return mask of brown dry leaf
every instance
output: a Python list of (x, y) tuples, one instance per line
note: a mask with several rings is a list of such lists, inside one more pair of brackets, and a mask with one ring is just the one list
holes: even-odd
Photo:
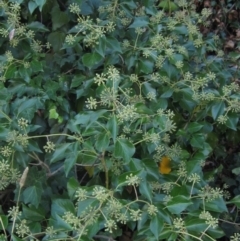
[(230, 40), (228, 40), (225, 44), (224, 48), (231, 49), (233, 49), (235, 45), (234, 41)]
[(204, 7), (208, 7), (206, 8), (211, 7), (210, 2), (211, 1), (207, 0), (205, 1), (204, 2)]
[(237, 29), (236, 32), (236, 36), (237, 40), (240, 40), (240, 29)]

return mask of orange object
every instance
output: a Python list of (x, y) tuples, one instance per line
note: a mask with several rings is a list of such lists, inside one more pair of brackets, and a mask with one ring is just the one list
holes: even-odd
[(163, 156), (159, 164), (159, 172), (162, 174), (169, 174), (171, 172), (171, 168), (170, 161), (171, 161), (169, 157), (164, 156), (164, 158)]

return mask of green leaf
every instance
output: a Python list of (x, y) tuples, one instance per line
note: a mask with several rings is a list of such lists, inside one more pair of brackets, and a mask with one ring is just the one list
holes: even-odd
[(173, 241), (176, 239), (169, 239), (169, 238), (173, 231), (172, 231), (171, 227), (164, 227), (160, 234), (161, 235), (159, 235), (157, 240), (166, 240)]
[(49, 162), (54, 163), (64, 158), (65, 156), (66, 158), (66, 152), (69, 147), (70, 147), (71, 143), (66, 143), (59, 145), (56, 149), (53, 155), (52, 156), (51, 161)]
[(151, 218), (150, 227), (151, 232), (153, 233), (156, 239), (157, 241), (160, 234), (163, 229), (164, 225), (163, 221), (161, 217), (157, 215), (156, 215)]
[(147, 173), (147, 177), (150, 178), (152, 178), (154, 180), (158, 180), (159, 176), (159, 172), (158, 167), (156, 162), (151, 159), (142, 159), (142, 162)]
[(83, 63), (85, 66), (90, 68), (91, 67), (98, 63), (102, 58), (103, 57), (99, 54), (95, 52), (96, 53), (87, 53), (83, 55), (82, 59)]
[(40, 208), (37, 208), (33, 206), (26, 207), (28, 206), (24, 205), (23, 204), (22, 209), (23, 215), (25, 219), (33, 221), (40, 221), (44, 219), (45, 219), (45, 214), (44, 209)]
[(219, 227), (215, 227), (217, 228), (209, 228), (206, 233), (213, 239), (216, 240), (218, 240), (225, 235), (225, 234), (221, 228)]
[(109, 120), (107, 124), (107, 127), (112, 137), (114, 144), (116, 141), (116, 140), (118, 133), (118, 123), (116, 115), (113, 115)]
[(196, 122), (194, 122), (190, 123), (187, 127), (187, 131), (190, 133), (194, 133), (202, 129), (203, 125), (200, 124)]
[(148, 182), (146, 181), (142, 181), (139, 185), (139, 192), (140, 192), (142, 196), (146, 197), (148, 200), (148, 201), (152, 202), (152, 191), (150, 186)]
[(51, 213), (52, 217), (57, 218), (57, 215), (61, 216), (64, 215), (65, 212), (68, 212), (75, 213), (75, 209), (74, 205), (71, 200), (67, 199), (63, 199), (57, 198), (52, 200), (51, 211)]
[[(67, 23), (68, 23), (69, 19), (67, 14), (61, 11), (60, 10), (58, 5), (56, 5), (53, 9), (51, 13), (52, 17), (52, 27), (54, 31), (61, 27)], [(44, 0), (37, 0), (40, 1), (46, 1)]]
[(95, 199), (85, 199), (85, 200), (78, 202), (78, 209), (77, 214), (78, 216), (82, 214), (80, 213), (82, 213), (89, 207), (98, 207), (99, 205), (99, 201)]
[(225, 202), (228, 204), (235, 204), (239, 209), (240, 207), (240, 195), (238, 195), (236, 196), (229, 201)]
[(57, 113), (56, 108), (53, 108), (49, 110), (49, 118), (52, 119), (58, 119), (59, 118), (59, 114)]
[(199, 148), (202, 149), (204, 148), (203, 144), (205, 141), (205, 136), (203, 134), (197, 133), (195, 134), (194, 134), (190, 141), (190, 143), (192, 146), (193, 147)]
[(112, 37), (108, 37), (106, 40), (106, 44), (110, 51), (113, 53), (115, 52), (122, 53), (122, 49), (120, 43), (117, 39)]
[(125, 139), (118, 139), (116, 142), (114, 150), (114, 156), (118, 158), (122, 158), (124, 161), (129, 162), (131, 157), (132, 157), (135, 152), (135, 148), (133, 144), (129, 141)]
[(148, 26), (149, 22), (149, 21), (148, 17), (144, 16), (142, 17), (137, 17), (135, 18), (133, 23), (128, 27), (130, 28), (140, 28)]
[(48, 35), (48, 41), (51, 45), (52, 46), (54, 51), (57, 52), (61, 49), (65, 40), (65, 36), (66, 36), (64, 32), (56, 31), (58, 32), (53, 32)]
[(238, 168), (233, 168), (232, 171), (233, 174), (238, 175), (240, 174), (240, 167), (236, 167)]
[(13, 234), (11, 237), (12, 237), (12, 241), (24, 241), (24, 240), (19, 238)]
[(73, 198), (77, 189), (80, 187), (79, 183), (75, 178), (71, 177), (68, 181), (67, 186), (68, 194), (70, 198)]
[(36, 21), (34, 21), (27, 25), (27, 28), (40, 32), (49, 32), (49, 29), (44, 25), (40, 22)]
[[(153, 72), (154, 64), (152, 61), (148, 60), (142, 60), (140, 59), (137, 63), (137, 67), (136, 69), (138, 73), (140, 73), (149, 74)], [(147, 83), (146, 81), (144, 84)]]
[(187, 217), (185, 220), (185, 227), (186, 227), (188, 231), (192, 231), (200, 233), (204, 231), (208, 226), (206, 223), (206, 221), (202, 219), (193, 217)]
[(37, 185), (27, 187), (23, 192), (22, 194), (23, 196), (24, 203), (27, 204), (29, 203), (33, 205), (37, 208), (38, 207), (41, 200), (41, 195), (42, 197), (43, 190), (40, 184), (35, 184)]
[(164, 9), (165, 10), (170, 11), (174, 11), (178, 9), (178, 7), (173, 1), (167, 0), (163, 0), (163, 2), (162, 0), (158, 6)]
[(219, 116), (223, 114), (225, 109), (225, 105), (224, 101), (219, 101), (221, 102), (214, 103), (211, 108), (212, 116), (215, 121)]
[(96, 149), (101, 152), (105, 151), (109, 145), (110, 141), (109, 135), (107, 131), (107, 133), (105, 132), (101, 133), (97, 136), (97, 138), (95, 144)]
[(34, 11), (38, 6), (35, 1), (29, 1), (28, 4), (28, 8), (31, 14), (34, 12)]
[(35, 72), (43, 71), (43, 69), (42, 62), (41, 62), (34, 60), (32, 62), (31, 60), (30, 66), (31, 64), (31, 69)]
[(0, 221), (1, 219), (0, 226), (0, 230), (6, 230), (8, 225), (8, 217), (4, 215), (0, 215)]
[(105, 37), (101, 37), (99, 40), (99, 44), (95, 47), (97, 48), (95, 49), (97, 53), (98, 53), (103, 57), (105, 57), (106, 45), (106, 39)]
[(69, 173), (75, 165), (76, 161), (77, 161), (77, 157), (79, 157), (75, 154), (78, 152), (74, 152), (75, 155), (72, 155), (68, 157), (64, 160), (64, 169), (66, 177), (67, 177)]
[(46, 2), (46, 0), (34, 0), (38, 7), (39, 7), (39, 8), (41, 12), (44, 5)]
[(228, 209), (227, 209), (225, 201), (224, 202), (223, 198), (218, 198), (218, 199), (211, 201), (205, 203), (205, 209), (211, 211), (218, 212), (216, 213), (228, 212)]
[(173, 197), (167, 204), (167, 206), (166, 206), (169, 211), (173, 214), (179, 214), (183, 211), (189, 206), (193, 203), (192, 202), (189, 197), (184, 196), (180, 195)]
[(227, 127), (235, 131), (237, 131), (237, 123), (238, 125), (239, 118), (237, 114), (229, 114), (228, 117), (226, 124)]
[(169, 88), (171, 89), (167, 89), (161, 96), (161, 98), (170, 98), (171, 97), (173, 93), (173, 89)]

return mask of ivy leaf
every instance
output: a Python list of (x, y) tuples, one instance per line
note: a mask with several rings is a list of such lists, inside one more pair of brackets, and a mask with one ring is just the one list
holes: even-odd
[[(52, 27), (54, 31), (61, 27), (67, 23), (68, 23), (69, 19), (67, 14), (61, 11), (60, 12), (59, 6), (55, 6), (52, 10), (51, 14), (52, 16), (52, 22), (53, 26)], [(44, 0), (34, 0), (37, 1), (46, 1)]]
[(45, 215), (46, 215), (44, 211), (45, 210), (41, 208), (37, 208), (33, 206), (29, 206), (29, 207), (25, 205), (23, 205), (22, 208), (22, 210), (24, 218), (32, 221), (40, 221), (44, 219), (45, 219)]
[(56, 198), (52, 200), (51, 210), (51, 214), (55, 219), (56, 215), (60, 215), (60, 216), (64, 215), (65, 212), (68, 212), (75, 213), (75, 209), (74, 205), (72, 201), (68, 199), (66, 199)]
[(38, 7), (39, 7), (39, 8), (41, 12), (44, 5), (46, 2), (46, 0), (34, 0)]
[(228, 204), (235, 204), (239, 209), (240, 207), (240, 195), (238, 195), (236, 196), (229, 201), (225, 202)]
[(40, 22), (36, 21), (34, 21), (27, 25), (28, 28), (39, 32), (49, 32), (49, 29), (44, 25)]
[(189, 133), (193, 133), (198, 131), (202, 129), (203, 125), (202, 125), (198, 123), (194, 122), (192, 123), (191, 123), (188, 125), (187, 130)]
[(7, 228), (8, 224), (8, 217), (4, 215), (0, 215), (0, 221), (1, 219), (0, 226), (0, 230), (5, 230)]
[(71, 177), (68, 181), (67, 185), (68, 195), (71, 197), (69, 198), (74, 198), (74, 195), (76, 191), (79, 187), (80, 186), (78, 180), (74, 179), (76, 178)]
[(189, 206), (192, 204), (192, 201), (189, 199), (190, 198), (182, 195), (180, 195), (173, 197), (167, 204), (167, 206), (166, 206), (169, 211), (173, 214), (179, 214), (183, 211)]
[(65, 40), (65, 38), (66, 34), (62, 32), (58, 31), (57, 32), (53, 32), (48, 35), (48, 41), (51, 45), (52, 47), (53, 45), (53, 50), (56, 52), (58, 52), (62, 47)]
[(91, 67), (92, 67), (99, 62), (102, 58), (102, 56), (100, 54), (96, 53), (87, 53), (83, 55), (82, 59), (83, 63), (85, 66), (90, 68)]
[(116, 142), (114, 150), (114, 156), (118, 158), (123, 158), (124, 161), (129, 162), (131, 157), (132, 157), (135, 152), (135, 148), (133, 144), (129, 141), (125, 139), (118, 139)]
[(29, 1), (28, 4), (28, 8), (31, 14), (34, 12), (34, 11), (38, 6), (35, 1)]
[(37, 208), (41, 200), (41, 197), (43, 190), (40, 184), (35, 184), (37, 185), (27, 187), (23, 192), (22, 195), (23, 195), (23, 199), (25, 204), (29, 203), (33, 205)]
[(218, 102), (217, 102), (212, 105), (211, 110), (213, 119), (215, 120), (221, 115), (224, 113), (225, 105), (226, 104), (222, 101)]
[(151, 203), (152, 201), (152, 194), (150, 184), (145, 181), (144, 181), (140, 183), (139, 186), (139, 191), (141, 194), (142, 195), (147, 198)]
[(57, 147), (53, 155), (52, 154), (51, 163), (54, 163), (62, 159), (67, 155), (65, 154), (68, 148), (70, 147), (71, 143), (64, 143), (66, 144), (62, 144)]
[(97, 137), (97, 141), (96, 139), (95, 145), (96, 149), (101, 152), (105, 151), (106, 149), (109, 145), (110, 141), (109, 134), (105, 132), (102, 133), (100, 133)]
[(140, 28), (148, 26), (149, 22), (149, 21), (148, 17), (142, 16), (144, 17), (137, 17), (135, 18), (133, 23), (128, 27), (130, 28)]
[(116, 141), (116, 140), (118, 133), (118, 126), (117, 119), (116, 115), (113, 115), (109, 120), (107, 124), (107, 127), (112, 136), (114, 144)]
[(151, 232), (153, 233), (157, 241), (158, 239), (159, 241), (159, 236), (162, 230), (163, 230), (164, 224), (163, 220), (159, 215), (155, 215), (155, 216), (151, 218), (150, 227)]
[(167, 10), (171, 11), (174, 11), (178, 9), (178, 6), (172, 1), (168, 0), (164, 0), (160, 2), (159, 7), (164, 8), (162, 9), (169, 11)]

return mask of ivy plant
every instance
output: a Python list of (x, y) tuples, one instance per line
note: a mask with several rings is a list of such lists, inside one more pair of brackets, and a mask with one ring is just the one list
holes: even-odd
[[(239, 133), (240, 98), (238, 81), (240, 73), (236, 54), (228, 56), (224, 52), (224, 44), (220, 36), (211, 31), (206, 35), (201, 29), (210, 25), (209, 20), (213, 13), (211, 7), (199, 9), (197, 1), (116, 0), (112, 1), (102, 0), (49, 0), (1, 0), (0, 5), (0, 81), (0, 185), (1, 203), (0, 218), (1, 240), (19, 241), (24, 240), (76, 240), (80, 241), (103, 240), (115, 240), (126, 236), (133, 241), (178, 240), (212, 241), (227, 235), (232, 241), (240, 239), (236, 229), (226, 233), (226, 222), (232, 227), (238, 222), (232, 219), (229, 208), (240, 207), (240, 196), (229, 189), (227, 185), (218, 186), (218, 178), (222, 170), (220, 165), (216, 168), (211, 167), (214, 158), (224, 159), (226, 152), (223, 141), (231, 138), (227, 133)], [(239, 176), (239, 171), (233, 166), (235, 173)]]

